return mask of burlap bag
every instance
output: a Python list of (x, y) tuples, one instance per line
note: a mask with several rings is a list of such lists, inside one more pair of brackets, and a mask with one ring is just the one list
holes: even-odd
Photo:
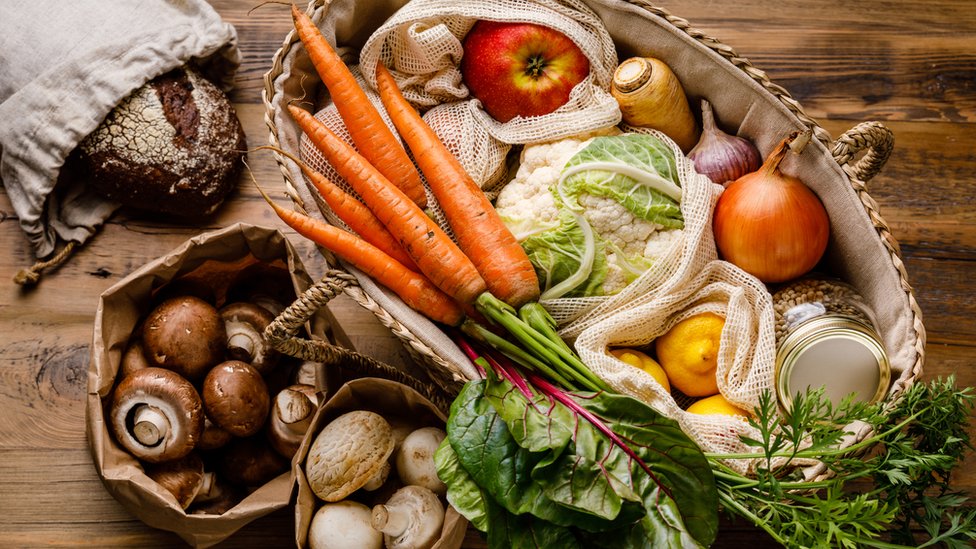
[(69, 257), (73, 249), (88, 241), (100, 225), (120, 207), (80, 181), (61, 176), (61, 169), (72, 150), (95, 129), (115, 106), (149, 80), (190, 62), (225, 90), (230, 90), (240, 59), (236, 31), (206, 2), (199, 0), (149, 0), (137, 3), (124, 0), (83, 0), (72, 2), (45, 0), (26, 3), (0, 2), (0, 121), (0, 176), (33, 253), (39, 259), (48, 259), (17, 275), (18, 284), (35, 285), (43, 270), (55, 267)]

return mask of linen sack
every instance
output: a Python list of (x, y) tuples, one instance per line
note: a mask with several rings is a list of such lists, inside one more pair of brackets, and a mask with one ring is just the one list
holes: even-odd
[(58, 177), (69, 153), (100, 124), (106, 115), (127, 96), (153, 78), (190, 62), (226, 91), (230, 89), (240, 58), (235, 27), (223, 21), (210, 5), (202, 0), (80, 0), (73, 2), (42, 0), (34, 2), (5, 2), (0, 5), (0, 121), (0, 177), (36, 258), (47, 258), (65, 243), (83, 244), (119, 206), (78, 182)]

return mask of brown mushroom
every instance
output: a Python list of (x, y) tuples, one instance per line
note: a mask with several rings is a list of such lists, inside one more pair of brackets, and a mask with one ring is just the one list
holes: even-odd
[(270, 447), (263, 436), (255, 436), (244, 438), (236, 438), (221, 450), (217, 472), (231, 483), (244, 487), (256, 487), (262, 485), (288, 470), (289, 462)]
[(202, 433), (204, 424), (204, 415), (200, 397), (193, 385), (171, 370), (150, 367), (135, 372), (122, 380), (114, 390), (110, 410), (111, 427), (116, 438), (123, 447), (137, 458), (153, 463), (177, 459), (187, 455), (194, 448)]
[(130, 342), (122, 356), (117, 376), (120, 380), (134, 372), (151, 366), (144, 353), (144, 347), (141, 341), (138, 337), (134, 337)]
[(271, 446), (284, 457), (290, 460), (297, 451), (316, 411), (319, 403), (319, 396), (314, 386), (302, 384), (294, 384), (280, 391), (275, 397), (268, 423), (267, 433)]
[(256, 434), (266, 422), (270, 406), (270, 397), (266, 383), (258, 371), (245, 362), (232, 360), (223, 362), (212, 368), (205, 378), (202, 384), (201, 394), (206, 415), (213, 423), (237, 437), (246, 437)]
[(263, 375), (268, 374), (278, 361), (279, 355), (269, 344), (264, 336), (264, 329), (274, 321), (274, 315), (262, 307), (251, 303), (243, 302), (235, 302), (225, 306), (219, 311), (225, 325), (227, 356), (232, 359), (248, 363)]
[(170, 369), (192, 381), (200, 380), (212, 366), (223, 360), (226, 343), (226, 334), (223, 322), (216, 308), (201, 299), (191, 296), (183, 296), (164, 300), (150, 313), (145, 322), (143, 330), (143, 343), (147, 360), (154, 366)]
[(310, 385), (316, 387), (326, 387), (326, 375), (324, 363), (307, 360), (300, 363), (295, 369), (292, 379), (294, 384), (299, 384)]
[(212, 492), (215, 481), (213, 473), (204, 471), (204, 462), (196, 452), (191, 452), (182, 458), (154, 464), (148, 463), (144, 470), (149, 477), (175, 497), (179, 506), (185, 510), (201, 495), (207, 496)]
[(210, 490), (205, 492), (201, 491), (193, 501), (187, 510), (188, 514), (209, 515), (221, 515), (230, 510), (246, 496), (246, 491), (241, 487), (229, 483), (215, 475), (215, 480), (210, 486)]
[(389, 423), (380, 415), (369, 411), (357, 410), (342, 414), (327, 424), (316, 436), (309, 449), (305, 464), (306, 477), (314, 493), (321, 499), (328, 502), (338, 501), (368, 484), (372, 487), (379, 487), (383, 481), (377, 482), (390, 468), (389, 460), (394, 448), (394, 440)]
[(196, 448), (203, 451), (212, 450), (222, 447), (228, 443), (234, 437), (231, 433), (212, 422), (209, 417), (205, 417), (204, 428), (203, 432), (197, 443)]
[(227, 302), (241, 301), (256, 304), (266, 309), (274, 316), (279, 315), (287, 305), (297, 299), (289, 270), (264, 263), (256, 263), (242, 269), (231, 283), (227, 295)]
[(445, 512), (444, 507), (435, 493), (421, 486), (407, 485), (395, 492), (386, 504), (374, 506), (372, 510), (371, 521), (372, 528), (384, 533), (384, 547), (391, 549), (429, 549), (439, 539), (443, 525)]

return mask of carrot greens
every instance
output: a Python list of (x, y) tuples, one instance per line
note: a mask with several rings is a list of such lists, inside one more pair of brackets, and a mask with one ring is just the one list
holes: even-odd
[[(970, 388), (958, 390), (951, 379), (912, 384), (894, 405), (857, 403), (848, 399), (833, 407), (820, 390), (798, 395), (788, 416), (780, 418), (775, 397), (765, 392), (751, 422), (761, 436), (744, 441), (759, 451), (759, 465), (754, 476), (746, 476), (724, 465), (725, 460), (746, 458), (755, 455), (710, 455), (722, 506), (731, 514), (743, 517), (766, 531), (775, 540), (787, 547), (971, 547), (976, 538), (976, 506), (967, 502), (967, 496), (949, 487), (950, 475), (971, 445), (966, 429), (976, 398)], [(838, 428), (855, 422), (872, 427), (872, 434), (846, 449), (837, 446), (850, 429)], [(793, 464), (806, 459), (819, 461), (832, 476), (807, 481)]]

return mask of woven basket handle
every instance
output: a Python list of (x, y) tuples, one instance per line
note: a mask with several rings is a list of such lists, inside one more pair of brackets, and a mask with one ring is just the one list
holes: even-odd
[(276, 351), (291, 356), (349, 370), (361, 376), (380, 377), (398, 382), (413, 388), (444, 412), (450, 409), (450, 403), (433, 384), (424, 382), (394, 367), (352, 350), (318, 339), (303, 339), (296, 335), (319, 309), (326, 306), (328, 302), (349, 287), (357, 284), (354, 275), (336, 270), (329, 270), (322, 279), (311, 286), (294, 302), (290, 305), (265, 329), (264, 336)]
[[(841, 135), (834, 143), (831, 152), (836, 161), (845, 169), (849, 175), (865, 183), (879, 173), (887, 161), (893, 148), (894, 136), (890, 129), (878, 122), (862, 122)], [(863, 155), (852, 163), (853, 159), (863, 151)]]

